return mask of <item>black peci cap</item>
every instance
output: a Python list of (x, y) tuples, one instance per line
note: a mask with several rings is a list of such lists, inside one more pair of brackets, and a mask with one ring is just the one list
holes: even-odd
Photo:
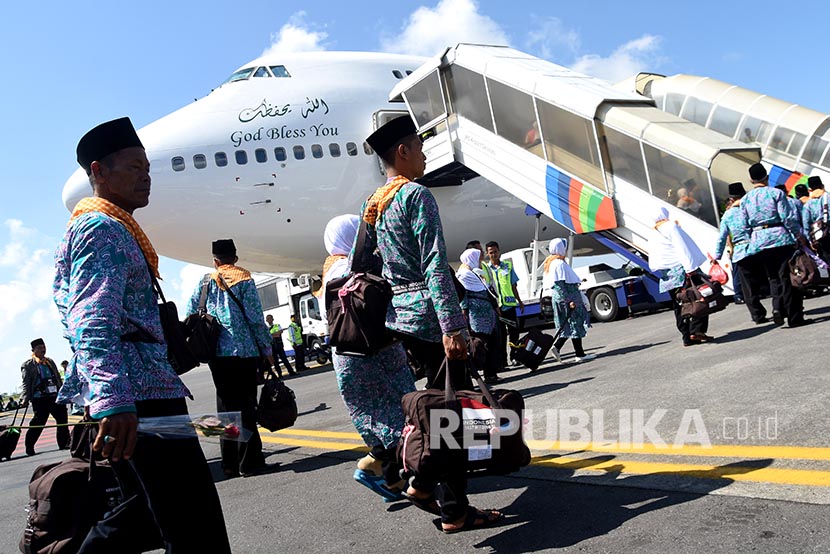
[(212, 242), (212, 253), (215, 257), (222, 258), (231, 257), (236, 256), (237, 251), (233, 239), (221, 239)]
[(750, 178), (753, 183), (758, 183), (763, 181), (767, 176), (767, 171), (764, 166), (760, 163), (756, 163), (749, 167), (749, 174)]
[(807, 185), (803, 183), (799, 183), (794, 188), (795, 192), (795, 196), (798, 198), (805, 197), (809, 195), (809, 193)]
[(39, 339), (32, 340), (31, 343), (31, 348), (33, 349), (38, 346), (41, 345), (45, 345), (45, 341), (41, 338), (37, 338)]
[(108, 155), (123, 149), (133, 147), (144, 148), (129, 118), (125, 117), (103, 123), (88, 131), (80, 140), (76, 149), (77, 159), (82, 168), (89, 174), (91, 163), (100, 160)]
[(388, 150), (396, 145), (401, 140), (416, 133), (416, 128), (414, 123), (408, 115), (399, 117), (389, 121), (370, 135), (366, 140), (367, 142), (378, 155), (383, 156)]
[(812, 176), (808, 178), (808, 186), (810, 190), (825, 189), (823, 184), (820, 176)]
[(728, 188), (728, 192), (730, 197), (742, 197), (746, 192), (744, 187), (741, 182), (734, 182), (729, 184)]

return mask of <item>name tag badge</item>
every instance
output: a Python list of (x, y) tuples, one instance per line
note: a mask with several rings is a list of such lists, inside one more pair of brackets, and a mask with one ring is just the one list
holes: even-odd
[(57, 393), (57, 387), (53, 385), (49, 385), (47, 388), (47, 392), (51, 394)]

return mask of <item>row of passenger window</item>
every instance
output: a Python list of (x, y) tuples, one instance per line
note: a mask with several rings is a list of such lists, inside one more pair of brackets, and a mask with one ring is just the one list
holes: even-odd
[[(234, 151), (233, 156), (237, 165), (245, 165), (250, 161), (246, 150), (241, 149)], [(213, 159), (216, 167), (224, 167), (228, 165), (229, 161), (228, 155), (221, 151), (214, 153)], [(193, 167), (197, 169), (205, 169), (208, 164), (207, 156), (203, 154), (194, 154), (193, 159)], [(184, 171), (187, 165), (184, 156), (176, 156), (171, 159), (171, 164), (174, 171)], [(273, 152), (273, 159), (278, 162), (285, 162), (288, 158), (288, 153), (284, 147), (274, 147)], [(259, 163), (264, 163), (268, 162), (269, 155), (267, 150), (263, 148), (254, 149), (254, 160)], [(295, 160), (302, 160), (306, 158), (305, 146), (296, 145), (291, 148), (291, 152)], [(311, 156), (316, 159), (324, 158), (324, 146), (314, 143), (311, 147)], [(337, 143), (330, 143), (328, 147), (329, 155), (334, 158), (342, 156), (341, 146)], [(353, 157), (358, 155), (358, 148), (355, 142), (347, 142), (345, 146), (346, 154)], [(363, 150), (366, 155), (375, 154), (370, 146), (364, 142)]]

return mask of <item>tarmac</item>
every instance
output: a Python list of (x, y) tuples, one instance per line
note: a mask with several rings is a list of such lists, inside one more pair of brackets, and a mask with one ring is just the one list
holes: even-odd
[[(214, 472), (234, 553), (472, 553), (567, 552), (614, 553), (830, 552), (830, 414), (828, 408), (827, 345), (830, 295), (805, 300), (806, 314), (814, 323), (797, 329), (752, 323), (745, 307), (733, 305), (709, 318), (713, 343), (683, 348), (671, 311), (594, 325), (584, 341), (587, 352), (598, 356), (594, 361), (574, 363), (570, 343), (565, 346), (560, 364), (550, 357), (536, 373), (517, 366), (502, 373), (503, 381), (495, 387), (521, 391), (527, 408), (525, 436), (534, 458), (529, 466), (508, 476), (473, 478), (468, 485), (472, 505), (504, 509), (508, 517), (496, 527), (448, 536), (438, 532), (434, 518), (404, 502), (388, 503), (352, 479), (355, 462), (366, 450), (348, 418), (330, 365), (316, 367), (285, 381), (296, 393), (300, 415), (294, 427), (274, 433), (261, 431), (268, 462), (279, 464), (272, 474), (226, 480), (222, 477), (217, 440), (203, 439), (202, 444)], [(28, 481), (35, 467), (67, 456), (55, 447), (54, 433), (46, 429), (33, 457), (23, 457), (22, 439), (15, 458), (0, 464), (0, 552), (16, 552), (25, 519)], [(215, 411), (214, 388), (205, 366), (183, 376), (196, 399), (188, 404), (193, 417)], [(183, 501), (182, 511), (199, 515)]]

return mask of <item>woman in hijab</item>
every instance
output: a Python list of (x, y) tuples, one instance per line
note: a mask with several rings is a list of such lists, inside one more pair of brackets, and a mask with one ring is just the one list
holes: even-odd
[(565, 261), (566, 243), (562, 238), (556, 238), (551, 241), (548, 247), (550, 254), (544, 262), (544, 271), (542, 284), (543, 290), (543, 296), (551, 296), (556, 328), (561, 331), (560, 336), (553, 346), (560, 351), (569, 337), (573, 342), (576, 363), (595, 359), (596, 354), (585, 354), (581, 340), (587, 335), (587, 330), (590, 326), (589, 314), (583, 302), (579, 287), (582, 281)]
[[(396, 461), (396, 448), (405, 424), (401, 401), (404, 394), (415, 390), (414, 377), (409, 367), (405, 350), (399, 341), (395, 341), (375, 354), (367, 357), (347, 356), (333, 352), (333, 364), (340, 392), (353, 424), (371, 451), (358, 461), (354, 479), (383, 497), (386, 503), (404, 499), (401, 491), (405, 484), (400, 478), (400, 469)], [(332, 219), (325, 228), (324, 243), (330, 255), (324, 264), (323, 275), (323, 293), (329, 281), (347, 275), (350, 269), (348, 256), (351, 251), (358, 232), (360, 221), (358, 215), (342, 215)]]
[(663, 271), (659, 285), (660, 292), (671, 292), (676, 320), (676, 325), (682, 336), (684, 346), (690, 346), (714, 340), (711, 336), (706, 335), (708, 328), (708, 316), (697, 318), (686, 318), (681, 315), (681, 305), (678, 297), (686, 283), (687, 277), (697, 273), (699, 268), (706, 258), (688, 234), (675, 222), (670, 220), (668, 210), (661, 206), (653, 215), (654, 231), (649, 240), (649, 266), (652, 271)]
[(500, 369), (496, 331), (497, 315), (493, 298), (487, 286), (475, 271), (480, 268), (481, 250), (471, 248), (464, 251), (460, 256), (461, 264), (456, 274), (457, 278), (466, 291), (461, 303), (461, 308), (468, 322), (472, 337), (481, 339), (486, 347), (484, 363), (484, 381), (489, 384), (495, 384), (500, 380), (497, 374)]

